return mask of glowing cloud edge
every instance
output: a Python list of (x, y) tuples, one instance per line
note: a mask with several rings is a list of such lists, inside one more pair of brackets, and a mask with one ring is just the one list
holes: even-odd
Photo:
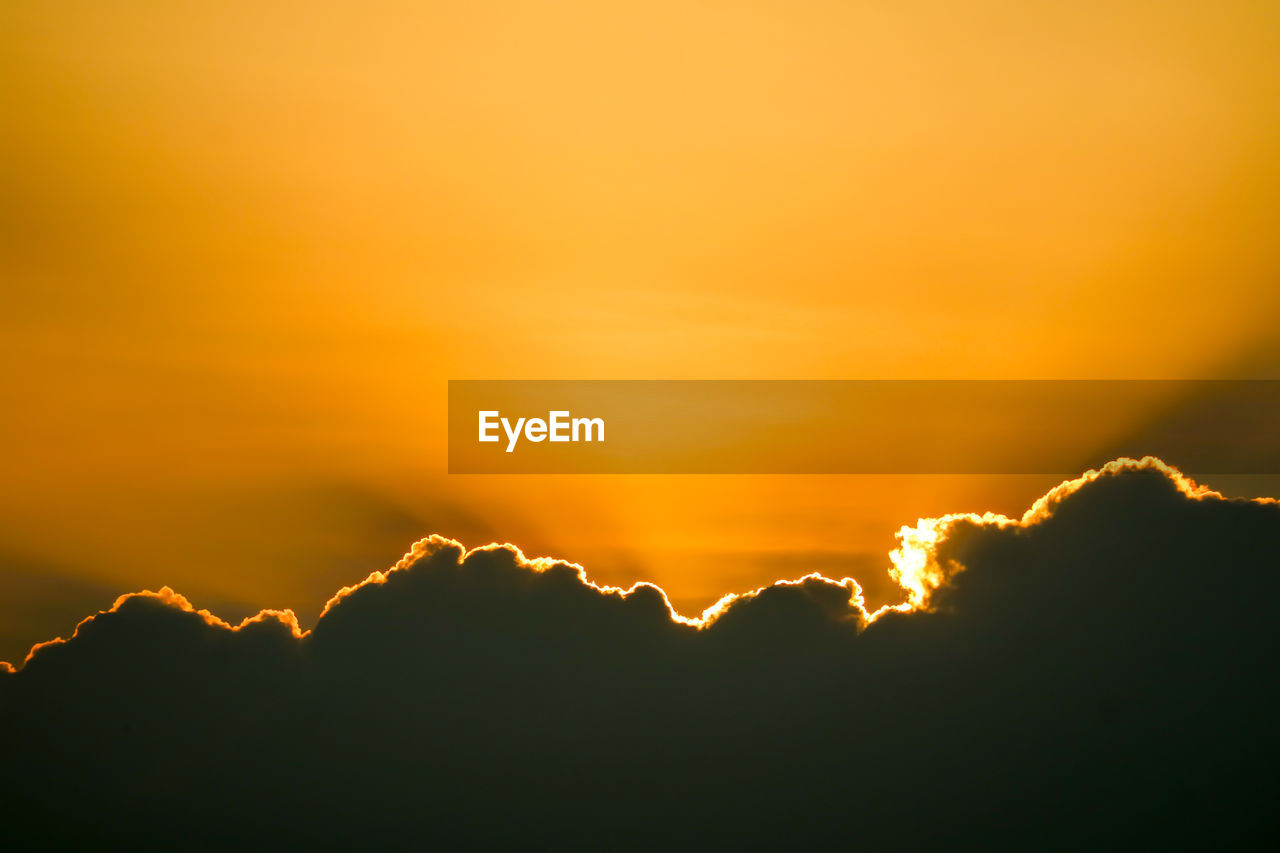
[[(1198, 483), (1157, 457), (1147, 456), (1140, 459), (1120, 458), (1058, 484), (1037, 500), (1017, 519), (997, 513), (954, 513), (932, 518), (920, 518), (914, 526), (902, 526), (895, 535), (900, 546), (889, 553), (889, 574), (905, 594), (905, 601), (868, 612), (860, 585), (852, 578), (833, 579), (816, 572), (793, 579), (782, 579), (747, 592), (726, 594), (695, 618), (677, 613), (665, 591), (655, 584), (641, 581), (627, 588), (599, 584), (589, 579), (585, 566), (548, 557), (527, 558), (518, 547), (509, 543), (493, 543), (468, 550), (460, 542), (436, 533), (417, 541), (393, 567), (371, 572), (362, 582), (340, 588), (324, 605), (317, 622), (344, 599), (366, 586), (385, 583), (391, 574), (406, 570), (444, 548), (457, 548), (459, 565), (475, 552), (510, 550), (517, 565), (538, 573), (558, 566), (574, 569), (581, 583), (602, 595), (625, 598), (641, 589), (653, 590), (661, 597), (672, 621), (701, 631), (709, 628), (738, 602), (750, 600), (775, 587), (800, 585), (812, 581), (849, 588), (849, 616), (861, 630), (887, 613), (930, 612), (934, 593), (965, 567), (953, 562), (939, 563), (938, 548), (955, 524), (963, 522), (1000, 528), (1033, 526), (1050, 517), (1059, 504), (1079, 490), (1102, 477), (1127, 471), (1156, 470), (1167, 476), (1181, 494), (1192, 500), (1230, 500), (1220, 493)], [(283, 625), (296, 640), (304, 640), (314, 629), (302, 629), (292, 609), (264, 609), (234, 625), (204, 609), (197, 609), (186, 597), (165, 586), (157, 591), (144, 590), (118, 596), (111, 607), (80, 620), (70, 638), (59, 637), (34, 645), (18, 667), (0, 660), (0, 673), (14, 674), (44, 649), (69, 642), (97, 617), (116, 611), (130, 599), (151, 598), (182, 611), (200, 616), (208, 625), (234, 632), (272, 619)], [(1275, 498), (1257, 497), (1247, 502), (1278, 503)]]

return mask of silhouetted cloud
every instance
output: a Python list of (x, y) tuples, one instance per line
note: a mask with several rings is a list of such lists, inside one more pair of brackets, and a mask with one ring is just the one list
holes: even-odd
[(725, 599), (696, 619), (677, 615), (659, 588), (642, 583), (626, 591), (592, 585), (577, 565), (526, 558), (509, 545), (470, 550), (440, 536), (423, 540), (394, 568), (336, 594), (311, 632), (301, 632), (291, 612), (265, 612), (233, 628), (170, 590), (122, 596), (111, 609), (82, 622), (71, 639), (37, 646), (17, 673), (0, 674), (4, 835), (36, 848), (72, 841), (121, 848), (770, 848), (814, 847), (1019, 849), (1238, 844), (1270, 837), (1277, 741), (1272, 705), (1280, 507), (1269, 501), (1228, 501), (1152, 460), (1114, 464), (1056, 488), (1019, 519), (958, 514), (904, 528), (894, 564), (910, 603), (868, 614), (854, 582), (813, 575)]

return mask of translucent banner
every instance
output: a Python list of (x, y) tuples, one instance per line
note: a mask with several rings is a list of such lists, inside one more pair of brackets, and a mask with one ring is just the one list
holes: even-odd
[(448, 469), (455, 474), (1069, 474), (1120, 456), (1156, 455), (1191, 473), (1280, 474), (1280, 381), (908, 380), (789, 381), (749, 380), (456, 380), (449, 383)]

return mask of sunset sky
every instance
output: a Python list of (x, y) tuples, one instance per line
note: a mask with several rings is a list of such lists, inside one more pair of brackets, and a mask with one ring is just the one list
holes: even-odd
[(1280, 378), (1280, 61), (1280, 4), (1272, 2), (715, 2), (100, 2), (73, 4), (13, 0), (0, 7), (0, 218), (0, 412), (0, 660), (11, 660), (127, 591), (166, 585), (227, 617), (291, 606), (308, 625), (335, 589), (395, 562), (414, 540), (436, 532), (475, 546), (494, 541), (582, 563), (601, 582), (657, 581), (688, 614), (727, 594), (813, 571), (858, 578), (874, 601), (891, 593), (888, 556), (899, 526), (954, 510), (1018, 513), (1056, 482), (1039, 476), (448, 476), (445, 467), (448, 379)]

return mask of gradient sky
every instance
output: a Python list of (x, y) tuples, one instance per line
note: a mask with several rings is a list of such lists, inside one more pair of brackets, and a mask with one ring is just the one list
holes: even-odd
[(394, 561), (414, 539), (436, 531), (475, 545), (495, 539), (583, 563), (602, 581), (656, 580), (688, 611), (730, 592), (816, 569), (885, 590), (894, 530), (918, 517), (974, 509), (1017, 513), (1051, 484), (1035, 477), (449, 477), (445, 472), (445, 381), (450, 378), (1197, 378), (1251, 374), (1280, 329), (1280, 117), (1279, 6), (1273, 2), (667, 3), (15, 2), (1, 8), (0, 241), (3, 489), (0, 500), (0, 657), (57, 632), (122, 590), (169, 585), (226, 615), (288, 605), (308, 623), (334, 588)]

